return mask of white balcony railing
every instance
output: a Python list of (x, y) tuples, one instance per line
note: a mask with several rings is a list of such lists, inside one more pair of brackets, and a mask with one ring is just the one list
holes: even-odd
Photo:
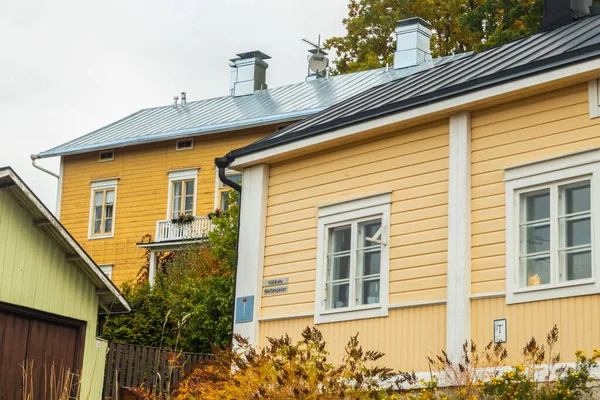
[(206, 237), (208, 232), (212, 230), (212, 223), (207, 216), (200, 216), (189, 222), (174, 222), (171, 220), (157, 220), (155, 240), (156, 242), (176, 240), (181, 240), (201, 238)]

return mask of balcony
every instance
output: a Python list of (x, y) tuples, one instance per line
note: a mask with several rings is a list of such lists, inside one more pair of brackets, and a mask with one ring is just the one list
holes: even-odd
[(173, 222), (173, 220), (161, 220), (157, 221), (156, 229), (155, 242), (161, 242), (181, 240), (198, 239), (207, 237), (208, 232), (212, 230), (213, 226), (211, 220), (206, 216), (199, 216), (188, 222)]

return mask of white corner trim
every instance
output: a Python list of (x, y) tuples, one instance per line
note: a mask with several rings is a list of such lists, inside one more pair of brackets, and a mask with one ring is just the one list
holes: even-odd
[(470, 297), (471, 300), (477, 300), (495, 298), (503, 297), (507, 296), (505, 292), (487, 292), (489, 293), (485, 293), (471, 294)]
[(236, 285), (235, 298), (250, 296), (254, 296), (253, 321), (239, 323), (234, 323), (234, 333), (249, 339), (250, 344), (257, 345), (259, 335), (259, 319), (261, 306), (266, 224), (269, 174), (269, 166), (265, 164), (243, 169), (243, 180), (240, 209), (241, 211), (239, 223), (240, 225)]
[(464, 342), (469, 339), (471, 326), (470, 315), (471, 256), (471, 115), (467, 111), (450, 116), (449, 125), (449, 161), (448, 204), (448, 231), (447, 304), (446, 351), (450, 357), (459, 357)]
[(219, 188), (220, 190), (220, 183), (219, 185), (220, 180), (218, 174), (218, 169), (219, 168), (215, 167), (215, 187), (214, 200), (214, 204), (213, 209), (215, 210), (220, 207), (219, 206), (219, 201), (220, 193)]
[(577, 75), (599, 70), (598, 60), (590, 60), (526, 77), (439, 101), (420, 106), (393, 114), (338, 129), (319, 135), (238, 157), (231, 165), (231, 168), (244, 167), (261, 162), (265, 159), (294, 151), (306, 147), (323, 143), (350, 136), (365, 131), (408, 120), (470, 105), (479, 101), (518, 91), (565, 78), (571, 78)]
[[(598, 210), (592, 209), (592, 278), (578, 281), (563, 282), (532, 288), (521, 288), (519, 284), (518, 269), (519, 247), (519, 237), (518, 222), (520, 218), (520, 212), (519, 199), (520, 193), (542, 187), (550, 188), (554, 185), (571, 180), (590, 179), (592, 187), (592, 208), (600, 198), (600, 149), (593, 150), (569, 154), (565, 156), (548, 159), (505, 171), (506, 243), (506, 303), (510, 304), (570, 297), (600, 293), (600, 250), (600, 233), (600, 220)], [(551, 250), (554, 255), (557, 244), (553, 244)], [(557, 209), (559, 205), (553, 204), (551, 211)]]
[(590, 118), (596, 118), (600, 116), (600, 79), (595, 79), (588, 82), (588, 86), (589, 106)]
[(61, 211), (62, 195), (63, 188), (64, 170), (64, 156), (60, 156), (60, 163), (59, 176), (57, 184), (57, 189), (55, 209), (55, 214), (56, 218), (60, 220)]

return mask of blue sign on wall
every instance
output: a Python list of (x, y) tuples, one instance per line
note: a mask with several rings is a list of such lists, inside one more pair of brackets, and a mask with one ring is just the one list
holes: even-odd
[(254, 296), (248, 296), (246, 297), (240, 297), (236, 299), (235, 319), (235, 323), (249, 322), (253, 320), (253, 308)]

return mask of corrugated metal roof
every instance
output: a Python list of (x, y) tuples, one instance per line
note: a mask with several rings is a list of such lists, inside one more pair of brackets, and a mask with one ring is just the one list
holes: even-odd
[(384, 68), (336, 76), (274, 88), (239, 97), (227, 96), (191, 102), (185, 107), (166, 106), (141, 110), (131, 115), (88, 134), (41, 153), (39, 157), (50, 157), (170, 139), (193, 135), (214, 133), (280, 122), (296, 120), (316, 113), (341, 101), (372, 87), (458, 59), (468, 54), (439, 58), (414, 67), (397, 70)]
[(460, 59), (455, 62), (442, 64), (421, 72), (397, 79), (377, 87), (368, 89), (317, 114), (289, 126), (272, 135), (240, 149), (232, 151), (229, 155), (235, 157), (326, 132), (361, 121), (375, 118), (413, 107), (451, 97), (464, 92), (477, 89), (582, 60), (600, 56), (600, 16), (591, 17), (551, 30), (539, 33)]

